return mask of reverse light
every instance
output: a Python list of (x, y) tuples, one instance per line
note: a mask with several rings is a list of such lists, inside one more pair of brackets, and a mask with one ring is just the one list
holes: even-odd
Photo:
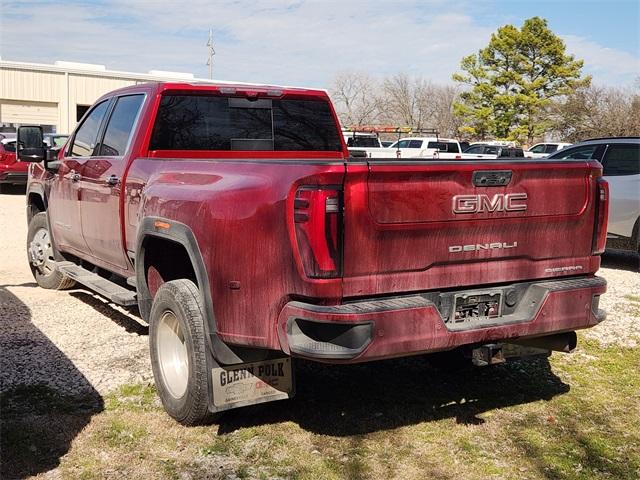
[(592, 255), (598, 255), (604, 253), (606, 246), (608, 222), (609, 190), (608, 182), (601, 177), (596, 179), (596, 220), (593, 237), (592, 246)]
[(294, 202), (294, 218), (297, 246), (305, 273), (309, 278), (335, 278), (341, 276), (342, 252), (342, 206), (341, 191), (339, 187), (329, 186), (306, 186), (298, 189)]

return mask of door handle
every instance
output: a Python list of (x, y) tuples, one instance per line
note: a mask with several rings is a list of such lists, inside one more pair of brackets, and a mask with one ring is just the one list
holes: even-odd
[(110, 175), (112, 176), (109, 176), (106, 182), (108, 186), (115, 186), (119, 184), (120, 183), (120, 179), (115, 175)]
[(72, 182), (77, 182), (79, 181), (81, 177), (80, 174), (75, 172), (75, 170), (71, 170), (70, 173), (70, 178)]

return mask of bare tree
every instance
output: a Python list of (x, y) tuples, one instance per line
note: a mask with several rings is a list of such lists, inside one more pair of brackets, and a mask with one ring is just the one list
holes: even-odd
[(383, 118), (388, 123), (420, 129), (430, 127), (433, 119), (434, 105), (431, 99), (433, 91), (433, 87), (431, 83), (422, 78), (412, 78), (405, 74), (399, 74), (389, 78), (385, 79), (383, 83), (384, 98), (383, 103)]
[(569, 141), (578, 141), (592, 137), (615, 136), (640, 136), (640, 85), (633, 88), (621, 88), (597, 86), (592, 86), (578, 90), (563, 101), (555, 105), (550, 113), (555, 119), (555, 130), (560, 137)]
[(345, 72), (337, 76), (333, 81), (329, 89), (332, 100), (343, 125), (359, 126), (376, 123), (381, 115), (379, 86), (378, 82), (367, 74), (358, 72)]

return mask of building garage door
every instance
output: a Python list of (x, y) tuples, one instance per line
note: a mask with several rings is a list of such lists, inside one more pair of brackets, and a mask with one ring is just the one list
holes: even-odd
[(4, 125), (14, 125), (35, 124), (44, 126), (46, 131), (56, 131), (58, 122), (58, 107), (57, 103), (19, 101), (7, 100), (0, 100), (0, 122)]

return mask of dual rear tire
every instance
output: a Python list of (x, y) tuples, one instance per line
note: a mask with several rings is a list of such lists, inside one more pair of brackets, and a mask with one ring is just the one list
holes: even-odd
[(154, 298), (150, 315), (149, 328), (150, 353), (153, 372), (158, 394), (165, 409), (175, 420), (184, 425), (196, 425), (204, 423), (212, 418), (208, 409), (209, 396), (204, 323), (204, 310), (200, 293), (196, 285), (185, 278), (164, 283), (158, 290)]

